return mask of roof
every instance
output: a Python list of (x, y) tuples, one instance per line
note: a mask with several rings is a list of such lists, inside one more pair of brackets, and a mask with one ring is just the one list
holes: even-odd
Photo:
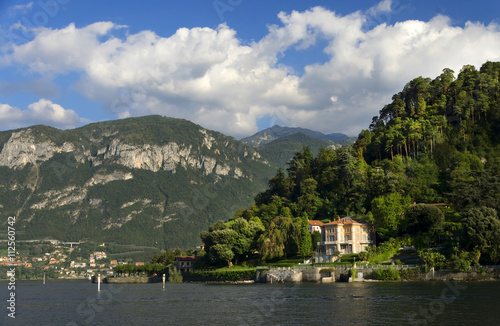
[(314, 226), (320, 226), (324, 225), (324, 223), (318, 220), (310, 220), (308, 221), (309, 225)]
[(175, 259), (177, 261), (195, 261), (196, 259), (196, 257), (194, 256), (176, 256)]
[(329, 223), (324, 224), (324, 225), (328, 225), (351, 224), (370, 224), (370, 223), (357, 219), (348, 216), (348, 217), (341, 218), (339, 217), (335, 220), (334, 220)]

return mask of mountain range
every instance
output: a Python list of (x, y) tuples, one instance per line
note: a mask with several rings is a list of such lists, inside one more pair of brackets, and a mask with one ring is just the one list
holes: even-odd
[(339, 144), (346, 145), (350, 145), (354, 143), (356, 139), (355, 137), (348, 137), (347, 135), (340, 133), (334, 133), (326, 134), (308, 129), (304, 128), (296, 127), (284, 127), (276, 125), (275, 126), (265, 129), (251, 136), (241, 139), (241, 142), (251, 146), (260, 147), (273, 141), (278, 139), (299, 133), (301, 133), (314, 139), (319, 139), (328, 140)]
[(57, 239), (63, 241), (78, 241), (143, 246), (159, 250), (178, 247), (188, 249), (200, 244), (199, 233), (217, 220), (227, 220), (241, 207), (249, 206), (256, 194), (266, 188), (269, 178), (273, 176), (278, 168), (285, 168), (288, 161), (306, 144), (315, 153), (322, 147), (334, 148), (342, 145), (324, 137), (346, 140), (347, 136), (339, 134), (326, 135), (301, 128), (274, 127), (254, 135), (252, 139), (261, 139), (264, 132), (274, 138), (267, 141), (240, 141), (215, 131), (208, 130), (189, 121), (158, 116), (142, 117), (95, 123), (71, 130), (61, 130), (41, 125), (0, 132), (0, 208), (4, 216), (16, 216), (16, 235), (19, 240)]

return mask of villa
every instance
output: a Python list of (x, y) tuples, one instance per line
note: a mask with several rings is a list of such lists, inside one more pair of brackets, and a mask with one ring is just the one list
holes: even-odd
[(366, 250), (367, 247), (375, 245), (375, 231), (372, 223), (365, 222), (351, 217), (340, 218), (340, 217), (335, 220), (321, 226), (321, 230), (322, 236), (318, 248), (317, 262), (327, 262), (331, 261), (335, 252), (339, 252), (341, 255), (344, 254), (358, 253)]
[(175, 266), (179, 271), (184, 272), (188, 272), (193, 271), (193, 264), (197, 261), (199, 257), (191, 256), (176, 256), (175, 259)]

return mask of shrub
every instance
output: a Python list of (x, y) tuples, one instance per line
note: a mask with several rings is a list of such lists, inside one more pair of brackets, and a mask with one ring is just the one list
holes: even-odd
[(440, 253), (432, 250), (433, 249), (427, 249), (429, 250), (425, 250), (419, 251), (419, 255), (427, 267), (432, 268), (432, 267), (441, 268), (444, 264), (446, 260), (446, 257)]
[(370, 253), (369, 253), (365, 251), (358, 253), (359, 260), (360, 259), (362, 261), (369, 261), (370, 259), (370, 255), (371, 257)]
[(452, 256), (448, 261), (448, 268), (452, 269), (456, 271), (466, 272), (469, 271), (471, 265), (473, 264), (477, 264), (478, 259), (477, 257), (477, 253), (475, 252), (471, 252), (461, 251), (460, 253), (452, 255)]
[(421, 272), (420, 268), (412, 268), (408, 269), (404, 269), (400, 271), (400, 276), (402, 280), (414, 280), (419, 279), (422, 273)]
[(183, 281), (183, 277), (180, 271), (178, 271), (172, 264), (169, 268), (169, 275), (168, 279), (170, 283), (182, 283)]
[(356, 278), (356, 270), (355, 268), (351, 268), (350, 273), (353, 280)]
[(392, 268), (387, 268), (389, 269), (383, 269), (375, 270), (374, 273), (375, 279), (380, 280), (400, 280), (400, 275), (399, 271)]
[(191, 281), (209, 282), (211, 281), (215, 282), (236, 281), (254, 279), (256, 274), (256, 269), (250, 269), (248, 270), (221, 270), (209, 271), (191, 272), (187, 278)]

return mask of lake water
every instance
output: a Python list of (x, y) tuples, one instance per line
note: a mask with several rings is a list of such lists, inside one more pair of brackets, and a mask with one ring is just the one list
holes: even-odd
[(0, 291), (4, 304), (0, 318), (0, 325), (63, 325), (68, 326), (85, 325), (320, 325), (500, 325), (500, 282), (467, 282), (463, 283), (425, 282), (302, 284), (166, 284), (166, 289), (162, 291), (162, 284), (101, 285), (101, 292), (98, 296), (96, 284), (82, 281), (49, 281), (44, 285), (39, 281), (16, 282), (16, 319), (7, 318), (6, 302), (8, 298), (7, 283), (0, 283)]

